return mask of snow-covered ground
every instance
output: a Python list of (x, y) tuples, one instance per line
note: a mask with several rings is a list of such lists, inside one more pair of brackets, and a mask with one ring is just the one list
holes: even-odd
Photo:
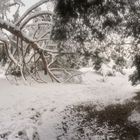
[[(55, 128), (57, 123), (59, 123), (61, 117), (61, 113), (65, 108), (68, 105), (78, 104), (84, 102), (88, 101), (98, 105), (99, 104), (108, 105), (114, 103), (121, 103), (132, 98), (135, 94), (134, 93), (136, 88), (131, 86), (131, 85), (128, 81), (128, 77), (120, 74), (114, 77), (108, 77), (104, 83), (102, 77), (94, 72), (95, 71), (90, 70), (90, 71), (84, 73), (82, 77), (83, 81), (81, 84), (59, 84), (55, 83), (45, 84), (39, 84), (35, 83), (29, 86), (23, 84), (17, 85), (11, 83), (2, 77), (0, 80), (0, 140), (5, 140), (3, 139), (7, 137), (8, 140), (13, 140), (22, 139), (29, 140), (25, 138), (26, 134), (30, 140), (33, 140), (32, 136), (34, 135), (34, 140), (38, 140), (38, 134), (41, 140), (56, 140), (56, 136), (59, 134)], [(24, 135), (23, 137), (23, 133), (27, 133)]]

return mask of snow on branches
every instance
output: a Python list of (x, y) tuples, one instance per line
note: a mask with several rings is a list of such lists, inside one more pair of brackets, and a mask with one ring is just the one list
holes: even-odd
[[(39, 70), (44, 70), (44, 74), (48, 74), (50, 78), (55, 81), (60, 82), (60, 81), (51, 70), (51, 67), (55, 61), (54, 57), (52, 56), (57, 55), (58, 51), (53, 48), (56, 48), (56, 44), (51, 41), (51, 33), (53, 26), (53, 18), (54, 14), (52, 11), (48, 10), (36, 9), (42, 6), (43, 4), (47, 4), (50, 0), (42, 0), (32, 6), (16, 21), (14, 23), (3, 19), (1, 17), (0, 22), (0, 28), (4, 35), (4, 38), (0, 36), (0, 41), (4, 43), (3, 44), (6, 49), (7, 54), (10, 59), (9, 60), (6, 74), (20, 75), (26, 81), (28, 76), (30, 75), (33, 79), (39, 82), (46, 82), (40, 77)], [(38, 66), (41, 65), (40, 67)]]

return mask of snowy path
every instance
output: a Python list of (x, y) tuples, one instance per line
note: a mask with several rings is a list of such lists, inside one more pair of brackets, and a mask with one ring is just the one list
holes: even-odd
[(101, 81), (101, 77), (97, 75), (89, 73), (84, 78), (85, 84), (46, 84), (48, 85), (35, 84), (31, 86), (27, 86), (21, 85), (20, 86), (12, 85), (7, 81), (3, 79), (0, 80), (0, 134), (7, 132), (11, 133), (9, 140), (14, 140), (16, 134), (17, 136), (18, 131), (25, 129), (31, 131), (30, 128), (38, 126), (37, 127), (41, 140), (55, 140), (57, 135), (55, 128), (56, 123), (60, 120), (61, 115), (60, 112), (68, 105), (77, 104), (83, 102), (91, 101), (95, 104), (100, 104), (107, 105), (113, 103), (119, 102), (123, 102), (124, 100), (129, 99), (135, 94), (131, 94), (136, 90), (132, 87), (131, 87), (127, 80), (128, 79), (124, 76), (110, 77), (105, 83)]

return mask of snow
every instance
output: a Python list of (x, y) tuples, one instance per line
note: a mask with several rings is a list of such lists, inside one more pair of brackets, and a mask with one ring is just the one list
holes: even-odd
[(128, 75), (129, 75), (133, 74), (136, 69), (136, 67), (132, 66), (134, 67), (132, 67), (128, 69), (123, 69), (124, 73)]
[(78, 70), (82, 72), (85, 73), (83, 72), (88, 72), (93, 71), (93, 68), (91, 67), (84, 67)]
[[(5, 79), (0, 79), (0, 134), (7, 134), (7, 139), (10, 140), (24, 139), (28, 136), (29, 140), (32, 140), (33, 135), (39, 136), (41, 140), (56, 140), (56, 136), (58, 135), (58, 131), (55, 128), (57, 124), (61, 121), (61, 113), (65, 108), (66, 106), (86, 102), (91, 102), (98, 105), (107, 105), (117, 103), (122, 103), (127, 100), (129, 100), (134, 96), (135, 88), (131, 86), (128, 80), (127, 76), (119, 74), (114, 77), (109, 77), (104, 83), (102, 80), (102, 76), (97, 74), (93, 70), (86, 68), (88, 69), (81, 70), (85, 72), (82, 77), (83, 81), (81, 84), (56, 84), (58, 83), (42, 84), (32, 83), (32, 85), (28, 86), (22, 84), (17, 86), (11, 83)], [(25, 135), (17, 135), (22, 131)]]

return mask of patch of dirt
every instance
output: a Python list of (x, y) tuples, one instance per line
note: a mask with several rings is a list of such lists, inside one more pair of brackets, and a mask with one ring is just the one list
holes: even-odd
[(65, 114), (63, 117), (61, 124), (58, 124), (57, 129), (59, 130), (60, 134), (57, 138), (59, 140), (66, 140), (64, 139), (71, 140), (92, 140), (90, 139), (99, 140), (139, 140), (140, 132), (140, 122), (133, 121), (129, 119), (134, 111), (134, 110), (138, 110), (140, 106), (140, 94), (137, 94), (132, 101), (127, 102), (124, 104), (115, 104), (109, 105), (105, 107), (103, 106), (97, 107), (96, 105), (90, 104), (91, 103), (69, 106), (65, 109), (63, 113)]

